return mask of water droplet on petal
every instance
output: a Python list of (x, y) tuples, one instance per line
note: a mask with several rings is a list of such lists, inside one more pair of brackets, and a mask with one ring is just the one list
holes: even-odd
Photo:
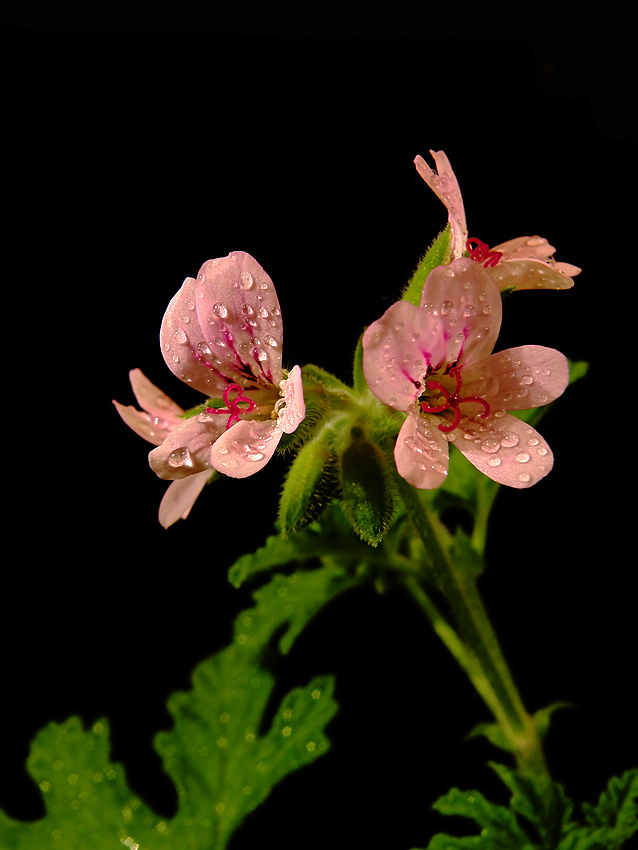
[(528, 473), (520, 473), (518, 476), (518, 480), (522, 483), (529, 483), (531, 480), (532, 476)]
[(186, 466), (187, 467), (192, 467), (193, 463), (188, 447), (182, 447), (172, 451), (167, 458), (168, 465), (175, 468)]
[(517, 455), (516, 456), (516, 460), (520, 463), (527, 463), (530, 459), (530, 455), (526, 452), (522, 452)]
[(523, 385), (531, 385), (533, 382), (533, 377), (529, 375), (525, 375), (521, 378), (520, 383)]
[(442, 315), (448, 315), (453, 308), (453, 304), (450, 300), (445, 300), (441, 305), (440, 311)]
[(487, 461), (489, 466), (493, 467), (497, 467), (501, 465), (501, 458), (497, 457), (492, 457)]
[(501, 444), (499, 440), (492, 438), (487, 438), (482, 442), (481, 447), (484, 452), (492, 454), (497, 452), (501, 449)]
[(503, 434), (500, 440), (501, 446), (508, 448), (514, 447), (518, 444), (519, 440), (518, 436), (514, 432), (508, 431)]
[(186, 344), (188, 340), (184, 329), (180, 327), (176, 330), (174, 335), (177, 342), (181, 344)]
[(242, 272), (240, 279), (240, 287), (245, 290), (251, 289), (254, 283), (253, 276), (248, 272)]
[(213, 307), (213, 314), (219, 318), (226, 318), (228, 314), (228, 310), (225, 305), (220, 303), (216, 303)]

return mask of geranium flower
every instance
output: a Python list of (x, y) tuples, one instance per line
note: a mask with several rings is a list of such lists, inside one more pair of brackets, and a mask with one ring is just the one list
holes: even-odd
[(546, 476), (554, 464), (551, 449), (536, 430), (505, 411), (539, 407), (558, 397), (568, 384), (568, 365), (563, 353), (538, 345), (526, 345), (492, 354), (500, 328), (502, 311), (500, 292), (487, 270), (467, 257), (434, 269), (425, 281), (420, 308), (406, 301), (395, 302), (382, 317), (367, 328), (363, 338), (363, 370), (370, 389), (386, 405), (408, 414), (396, 441), (394, 455), (399, 474), (418, 489), (433, 489), (441, 485), (448, 474), (449, 442), (453, 442), (475, 467), (497, 482), (517, 488), (527, 488)]
[[(183, 424), (184, 411), (155, 385), (138, 369), (132, 369), (129, 375), (134, 394), (142, 410), (138, 410), (131, 405), (125, 406), (114, 400), (115, 406), (125, 423), (140, 436), (156, 446), (161, 445), (173, 429)], [(189, 477), (173, 481), (167, 490), (160, 504), (159, 513), (159, 521), (166, 529), (179, 519), (186, 519), (193, 505), (212, 473), (211, 469), (207, 468), (203, 471)], [(220, 434), (224, 424), (220, 421), (219, 426)]]
[(168, 306), (161, 326), (160, 339), (164, 360), (175, 375), (205, 395), (208, 401), (200, 412), (171, 429), (162, 444), (149, 454), (150, 465), (162, 479), (180, 479), (212, 468), (231, 477), (244, 478), (260, 470), (271, 458), (284, 432), (294, 432), (305, 415), (300, 366), (295, 366), (287, 375), (282, 368), (282, 323), (280, 307), (272, 280), (251, 256), (243, 252), (233, 252), (227, 257), (206, 261), (195, 278), (187, 278)]
[(466, 251), (472, 259), (487, 269), (501, 291), (508, 289), (534, 289), (538, 288), (565, 289), (573, 286), (573, 277), (580, 273), (580, 268), (568, 263), (556, 262), (553, 257), (555, 250), (544, 238), (537, 236), (515, 238), (492, 248), (477, 238), (469, 238), (460, 187), (444, 151), (430, 152), (436, 162), (436, 172), (430, 168), (421, 156), (417, 156), (414, 161), (418, 172), (447, 207), (452, 239), (453, 260), (463, 257)]

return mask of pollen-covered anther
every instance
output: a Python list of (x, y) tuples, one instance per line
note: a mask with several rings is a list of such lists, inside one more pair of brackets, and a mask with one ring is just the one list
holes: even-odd
[(426, 382), (427, 389), (440, 391), (444, 398), (444, 402), (439, 405), (431, 406), (425, 401), (421, 401), (420, 406), (423, 411), (429, 413), (440, 413), (450, 409), (455, 415), (450, 425), (438, 424), (439, 430), (445, 433), (451, 433), (459, 424), (461, 417), (459, 405), (463, 403), (477, 403), (483, 406), (485, 412), (479, 415), (483, 418), (487, 418), (490, 414), (490, 404), (478, 396), (469, 396), (461, 397), (460, 392), (462, 384), (462, 380), (459, 369), (451, 368), (448, 373), (455, 379), (455, 388), (453, 394), (438, 381), (430, 380)]
[[(226, 426), (226, 431), (234, 424), (240, 420), (241, 414), (245, 414), (250, 412), (257, 406), (254, 400), (244, 395), (242, 387), (236, 383), (232, 383), (227, 386), (224, 392), (223, 397), (225, 408), (206, 408), (204, 412), (208, 414), (230, 414)], [(238, 394), (231, 398), (231, 392)], [(239, 404), (248, 405), (240, 408)]]
[[(484, 268), (496, 266), (503, 255), (503, 252), (491, 250), (487, 244), (476, 238), (471, 238), (466, 240), (466, 246), (470, 259), (483, 264)], [(476, 243), (476, 247), (472, 247), (473, 243)]]

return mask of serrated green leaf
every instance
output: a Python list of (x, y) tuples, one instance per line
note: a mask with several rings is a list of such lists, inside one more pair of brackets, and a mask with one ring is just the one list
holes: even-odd
[(465, 792), (453, 787), (445, 796), (440, 798), (433, 804), (433, 808), (446, 815), (455, 815), (472, 819), (481, 827), (480, 835), (457, 838), (444, 834), (435, 835), (428, 845), (426, 850), (467, 850), (467, 848), (480, 848), (480, 850), (534, 850), (534, 846), (520, 827), (513, 812), (505, 807), (491, 803), (478, 791)]
[(539, 777), (524, 775), (503, 765), (490, 762), (490, 766), (512, 793), (510, 804), (512, 810), (523, 816), (537, 831), (541, 840), (539, 846), (552, 850), (558, 843), (563, 835), (574, 826), (571, 821), (573, 810), (573, 804), (566, 795), (562, 786), (552, 781), (549, 776)]
[(421, 259), (412, 277), (403, 292), (401, 298), (420, 307), (421, 294), (426, 278), (435, 267), (450, 263), (452, 258), (451, 243), (451, 233), (449, 223), (432, 243), (425, 254)]
[(617, 843), (610, 843), (609, 847), (613, 850), (638, 831), (638, 769), (627, 770), (621, 777), (613, 777), (609, 780), (606, 790), (602, 792), (597, 805), (583, 804), (583, 810), (585, 818), (589, 826), (598, 829), (603, 829), (613, 832), (614, 837), (606, 839)]
[(155, 745), (178, 791), (178, 811), (174, 818), (160, 818), (128, 789), (122, 765), (110, 763), (106, 722), (101, 721), (87, 731), (76, 717), (60, 725), (51, 723), (34, 741), (27, 768), (44, 794), (46, 816), (35, 823), (19, 823), (0, 812), (0, 847), (4, 850), (91, 850), (123, 845), (140, 850), (223, 850), (240, 821), (268, 796), (274, 785), (292, 771), (313, 761), (330, 746), (323, 730), (338, 708), (332, 698), (333, 679), (323, 676), (286, 694), (271, 722), (265, 715), (275, 680), (261, 662), (275, 631), (281, 632), (280, 645), (284, 652), (320, 606), (350, 584), (342, 569), (327, 567), (288, 576), (278, 576), (255, 594), (256, 606), (238, 615), (233, 644), (202, 663), (194, 670), (192, 690), (170, 696), (169, 709), (174, 718), (174, 729), (157, 734)]

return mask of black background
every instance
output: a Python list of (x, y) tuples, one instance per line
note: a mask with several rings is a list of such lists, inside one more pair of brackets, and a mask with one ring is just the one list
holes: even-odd
[[(635, 179), (635, 141), (623, 101), (629, 88), (612, 45), (595, 54), (582, 44), (517, 38), (290, 38), (224, 33), (74, 33), (5, 28), (5, 72), (4, 419), (5, 553), (2, 632), (3, 753), (0, 765), (0, 805), (16, 819), (42, 816), (40, 792), (23, 769), (32, 735), (50, 720), (110, 718), (114, 760), (124, 762), (130, 787), (164, 816), (174, 812), (175, 796), (151, 745), (154, 734), (171, 723), (164, 706), (170, 692), (187, 688), (192, 667), (228, 642), (234, 615), (250, 604), (249, 591), (230, 589), (225, 572), (236, 556), (259, 546), (271, 529), (284, 463), (278, 458), (251, 481), (222, 481), (200, 498), (188, 519), (165, 531), (156, 520), (165, 485), (147, 467), (148, 446), (119, 420), (110, 399), (133, 403), (127, 371), (136, 366), (186, 408), (199, 400), (166, 369), (158, 345), (159, 322), (171, 297), (205, 260), (242, 249), (254, 255), (275, 281), (284, 316), (286, 365), (313, 361), (347, 380), (357, 335), (393, 302), (427, 244), (446, 222), (445, 209), (417, 175), (411, 160), (433, 148), (447, 151), (463, 191), (470, 233), (491, 244), (538, 232), (557, 247), (557, 258), (584, 268), (571, 291), (519, 293), (508, 301), (499, 349), (528, 342), (549, 345), (591, 363), (590, 375), (556, 405), (540, 427), (555, 453), (555, 471), (531, 491), (501, 491), (492, 518), (484, 596), (529, 710), (567, 699), (578, 707), (556, 714), (546, 748), (552, 772), (577, 799), (594, 800), (610, 775), (637, 764), (637, 747), (631, 642), (635, 640), (633, 361), (636, 274), (629, 183)], [(487, 712), (414, 606), (400, 594), (363, 591), (342, 598), (311, 623), (277, 673), (283, 690), (323, 673), (335, 673), (340, 712), (329, 728), (333, 749), (313, 766), (282, 782), (233, 838), (233, 850), (276, 836), (278, 848), (319, 847), (339, 833), (342, 846), (423, 847), (435, 831), (454, 828), (429, 808), (453, 784), (504, 798), (485, 761), (499, 755), (486, 742), (461, 739)]]

